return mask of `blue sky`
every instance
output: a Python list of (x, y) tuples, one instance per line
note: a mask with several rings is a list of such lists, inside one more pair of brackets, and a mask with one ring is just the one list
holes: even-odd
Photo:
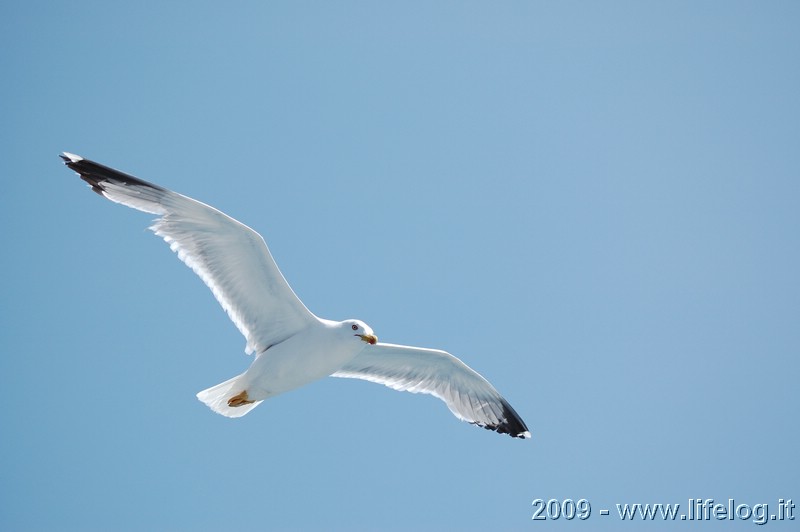
[[(793, 2), (183, 2), (135, 3), (29, 1), (5, 4), (0, 19), (4, 180), (0, 382), (6, 403), (0, 411), (0, 528), (5, 530), (434, 529), (642, 529), (615, 516), (617, 503), (682, 503), (695, 498), (777, 505), (778, 498), (800, 499), (797, 420), (800, 365), (800, 149), (800, 4)], [(515, 440), (460, 423), (434, 398), (399, 393), (367, 382), (328, 379), (270, 400), (239, 421), (218, 417), (195, 399), (195, 392), (235, 375), (248, 365), (243, 339), (199, 280), (145, 229), (151, 217), (102, 200), (61, 164), (56, 154), (66, 149), (212, 204), (261, 232), (290, 284), (313, 312), (329, 319), (361, 318), (385, 341), (448, 349), (487, 377), (515, 407), (533, 432), (532, 441)], [(587, 521), (532, 522), (532, 499), (589, 499), (595, 513)], [(688, 526), (654, 521), (647, 528)], [(711, 520), (702, 529), (735, 526)]]

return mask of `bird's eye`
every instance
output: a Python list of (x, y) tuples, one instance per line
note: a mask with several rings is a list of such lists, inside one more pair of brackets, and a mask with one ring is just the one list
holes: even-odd
[(353, 331), (358, 330), (358, 325), (354, 324), (351, 326)]

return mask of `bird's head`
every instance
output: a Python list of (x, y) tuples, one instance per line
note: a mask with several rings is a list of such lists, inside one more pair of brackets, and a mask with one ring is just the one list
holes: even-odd
[(359, 320), (345, 320), (342, 324), (345, 330), (362, 341), (373, 345), (377, 343), (378, 339), (371, 328), (363, 322)]

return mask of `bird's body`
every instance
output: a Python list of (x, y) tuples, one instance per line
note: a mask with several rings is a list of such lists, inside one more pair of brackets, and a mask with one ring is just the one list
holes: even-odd
[[(353, 324), (359, 327), (360, 334), (372, 335), (372, 330), (362, 322), (351, 320), (336, 322), (328, 320), (319, 320), (291, 337), (257, 354), (255, 359), (244, 373), (226, 382), (198, 393), (198, 398), (214, 410), (229, 417), (241, 417), (261, 401), (331, 375), (352, 361), (369, 344), (354, 336)], [(240, 391), (247, 391), (247, 400), (253, 402), (252, 406), (231, 407), (228, 403), (230, 396)]]
[[(309, 382), (329, 376), (353, 360), (368, 344), (357, 339), (353, 340), (354, 335), (348, 322), (335, 322), (321, 319), (317, 324), (312, 324), (305, 330), (259, 354), (245, 374), (247, 380), (252, 386), (251, 396), (257, 400), (267, 398), (299, 387)], [(368, 335), (373, 333), (366, 325), (360, 324), (360, 330), (366, 329)], [(302, 359), (302, 364), (298, 364), (298, 359)]]
[(229, 417), (241, 417), (266, 399), (328, 376), (356, 378), (380, 383), (395, 389), (430, 394), (443, 400), (456, 417), (489, 429), (521, 438), (531, 437), (526, 426), (513, 409), (485, 379), (458, 359), (443, 351), (390, 344), (379, 343), (371, 328), (360, 320), (333, 321), (319, 318), (307, 309), (291, 289), (276, 265), (263, 238), (253, 230), (212, 207), (172, 191), (75, 155), (64, 152), (61, 158), (101, 195), (115, 202), (159, 216), (151, 229), (169, 243), (178, 256), (202, 278), (246, 339), (246, 352), (256, 355), (251, 365), (244, 373), (198, 393), (198, 398), (216, 412)]

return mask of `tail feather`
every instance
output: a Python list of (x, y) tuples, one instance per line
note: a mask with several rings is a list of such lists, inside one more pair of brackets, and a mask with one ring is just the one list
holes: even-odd
[(242, 374), (197, 393), (197, 398), (214, 411), (224, 416), (234, 418), (243, 416), (263, 401), (257, 401), (253, 403), (235, 407), (228, 406), (228, 399), (242, 391), (237, 385), (243, 374)]

